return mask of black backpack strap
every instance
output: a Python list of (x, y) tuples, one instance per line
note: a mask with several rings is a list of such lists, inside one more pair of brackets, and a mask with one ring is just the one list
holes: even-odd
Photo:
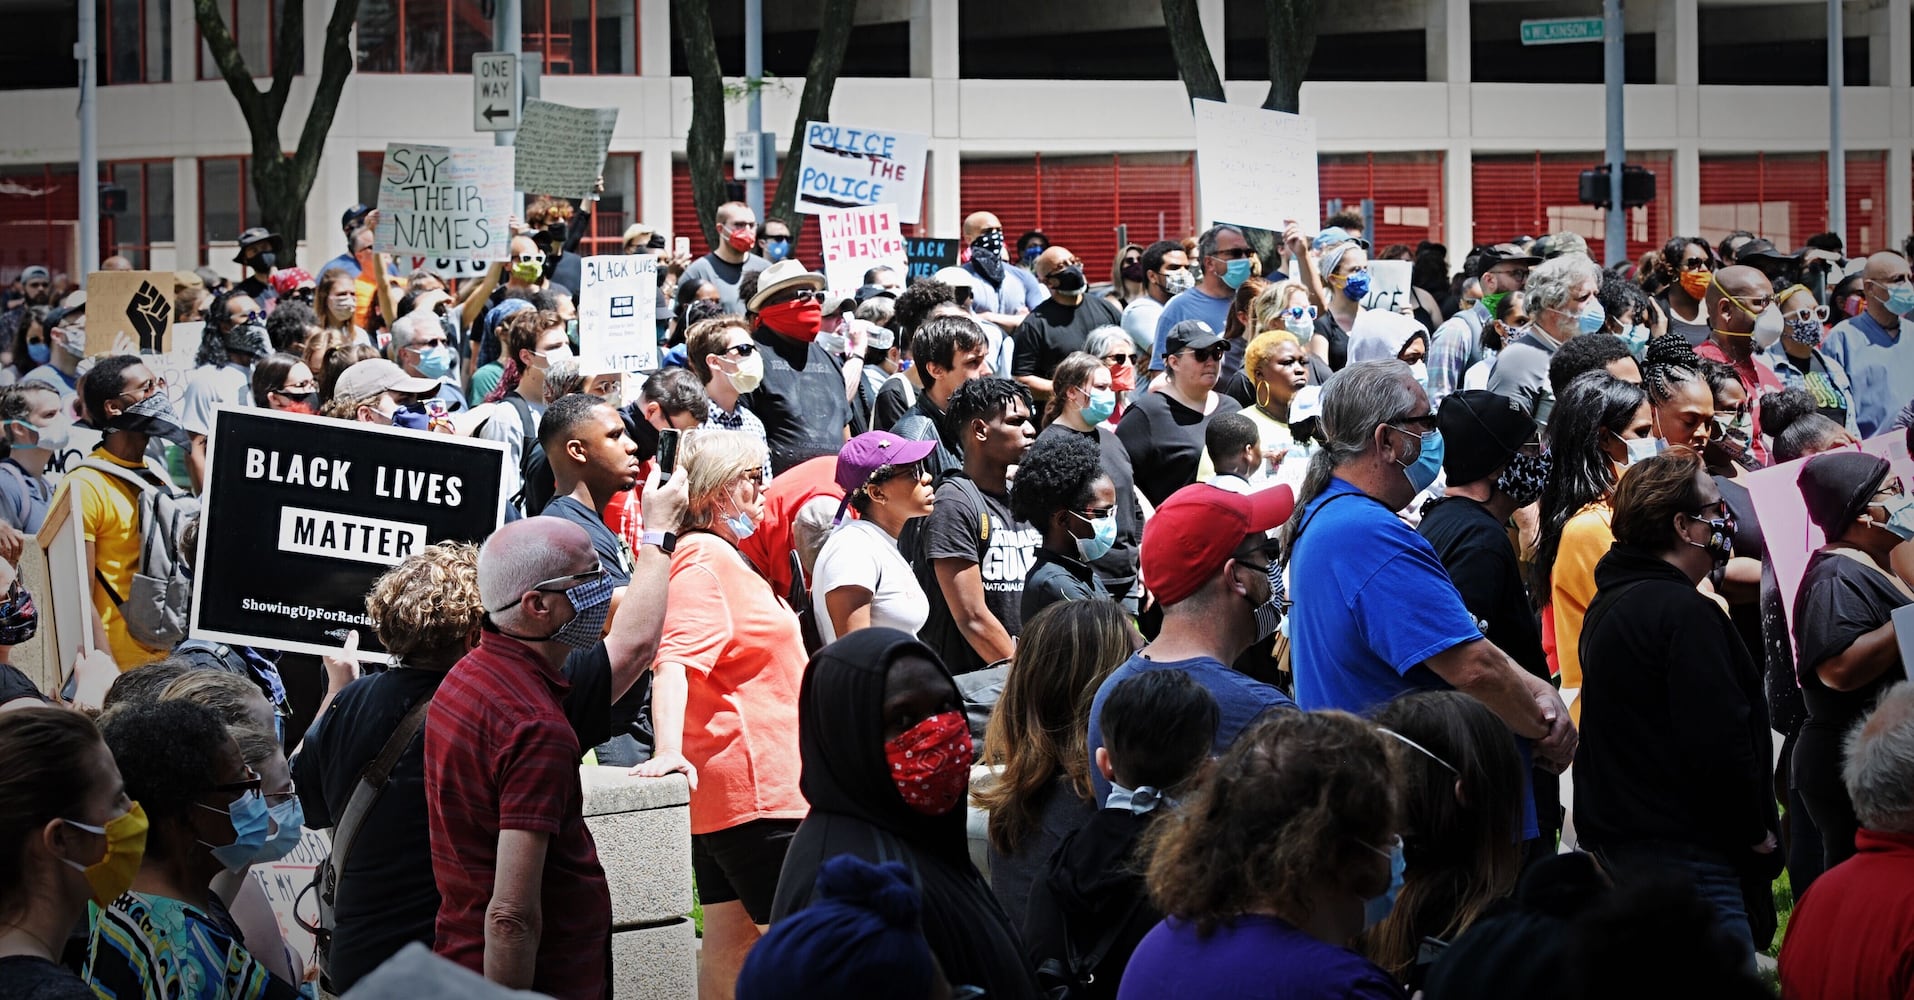
[(116, 608), (124, 607), (124, 600), (109, 583), (100, 570), (96, 568), (94, 576)]
[(533, 446), (538, 442), (537, 430), (533, 420), (530, 403), (514, 391), (503, 398), (518, 413), (523, 431), (524, 442), (522, 446), (520, 464), (522, 469), (525, 457), (529, 455)]
[(1067, 913), (1058, 912), (1066, 955), (1061, 963), (1054, 957), (1043, 960), (1038, 970), (1042, 978), (1054, 983), (1065, 984), (1067, 998), (1080, 996), (1082, 988), (1094, 983), (1097, 971), (1143, 904), (1145, 898), (1140, 896), (1132, 899), (1119, 918), (1108, 926), (1088, 952), (1079, 952)]

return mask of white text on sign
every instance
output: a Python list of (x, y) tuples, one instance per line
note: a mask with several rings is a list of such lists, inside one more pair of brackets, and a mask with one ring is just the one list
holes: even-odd
[(427, 532), (424, 525), (288, 506), (281, 509), (278, 544), (281, 551), (351, 560), (382, 565), (394, 565), (425, 548)]

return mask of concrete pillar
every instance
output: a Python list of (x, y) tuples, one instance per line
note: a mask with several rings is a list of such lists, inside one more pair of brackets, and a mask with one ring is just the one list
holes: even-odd
[(688, 785), (681, 775), (650, 779), (628, 777), (624, 768), (581, 766), (585, 818), (607, 878), (612, 901), (613, 997), (617, 1000), (688, 1000), (697, 996), (697, 945), (694, 926), (688, 917), (693, 903)]
[(1673, 235), (1695, 236), (1700, 234), (1701, 224), (1699, 182), (1700, 176), (1699, 142), (1693, 137), (1684, 137), (1678, 142), (1673, 154), (1673, 180), (1674, 202), (1672, 214)]
[[(1898, 241), (1914, 231), (1914, 140), (1909, 137), (1914, 124), (1914, 95), (1910, 53), (1907, 44), (1885, 44), (1891, 112), (1889, 126), (1891, 139), (1887, 153), (1887, 246), (1898, 246)], [(1908, 39), (1914, 19), (1909, 0), (1887, 0), (1884, 11), (1876, 11), (1877, 25), (1885, 21), (1885, 39)], [(1881, 48), (1872, 49), (1871, 63), (1880, 56)]]
[(670, 74), (670, 47), (671, 33), (670, 0), (638, 0), (639, 74), (645, 77), (669, 78)]
[(1701, 130), (1699, 103), (1699, 23), (1698, 0), (1659, 0), (1662, 6), (1657, 35), (1657, 84), (1676, 84), (1676, 142), (1672, 151), (1674, 176), (1671, 218), (1674, 234), (1696, 235), (1700, 232), (1699, 141)]
[(1220, 79), (1227, 80), (1225, 53), (1226, 34), (1225, 29), (1226, 13), (1225, 0), (1198, 0), (1198, 10), (1208, 48)]
[(931, 139), (927, 167), (927, 204), (923, 220), (931, 237), (956, 237), (960, 230), (961, 166), (960, 144), (962, 91), (960, 77), (960, 0), (913, 0), (913, 73), (917, 68), (918, 5), (926, 8), (924, 21), (929, 39), (929, 74), (932, 79)]
[[(1458, 268), (1475, 242), (1473, 227), (1472, 151), (1473, 120), (1472, 89), (1472, 27), (1468, 0), (1430, 0), (1431, 80), (1446, 80), (1448, 87), (1450, 141), (1444, 153), (1444, 243), (1450, 248), (1450, 261)], [(1436, 76), (1433, 55), (1439, 26), (1444, 75)]]
[(177, 260), (181, 269), (193, 269), (205, 263), (199, 251), (200, 233), (200, 215), (197, 161), (194, 157), (176, 157), (173, 161), (173, 178), (174, 234)]

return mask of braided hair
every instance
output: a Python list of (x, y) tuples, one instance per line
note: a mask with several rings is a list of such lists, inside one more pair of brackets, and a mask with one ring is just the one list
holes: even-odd
[(1704, 370), (1703, 361), (1681, 335), (1671, 333), (1651, 340), (1645, 350), (1642, 364), (1644, 385), (1652, 399), (1658, 403), (1666, 403), (1674, 397), (1674, 386), (1691, 382), (1701, 377)]

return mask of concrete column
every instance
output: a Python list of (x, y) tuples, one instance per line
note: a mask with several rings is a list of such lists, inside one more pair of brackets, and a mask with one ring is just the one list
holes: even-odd
[[(1914, 139), (1910, 139), (1910, 130), (1914, 123), (1914, 92), (1909, 89), (1914, 82), (1908, 45), (1885, 44), (1891, 109), (1889, 131), (1892, 138), (1887, 151), (1887, 245), (1898, 245), (1898, 240), (1914, 231), (1914, 153)], [(1876, 23), (1885, 22), (1885, 39), (1909, 39), (1914, 13), (1910, 9), (1910, 0), (1887, 0), (1885, 11), (1876, 11)], [(1871, 63), (1880, 56), (1881, 48), (1872, 49)]]
[[(1444, 155), (1444, 182), (1445, 202), (1444, 241), (1448, 248), (1450, 262), (1459, 269), (1469, 250), (1477, 242), (1473, 229), (1472, 151), (1466, 136), (1451, 141)], [(1484, 234), (1489, 238), (1496, 238), (1498, 234)]]
[(1225, 53), (1226, 34), (1225, 30), (1226, 12), (1224, 0), (1198, 0), (1198, 10), (1207, 44), (1220, 79), (1227, 80)]
[(1676, 84), (1676, 142), (1673, 151), (1673, 206), (1670, 214), (1675, 234), (1694, 235), (1700, 232), (1699, 156), (1701, 127), (1699, 105), (1699, 25), (1698, 0), (1659, 0), (1662, 6), (1657, 35), (1657, 83)]
[(924, 220), (932, 237), (958, 236), (960, 227), (961, 167), (960, 147), (962, 88), (960, 77), (960, 0), (913, 0), (912, 34), (914, 75), (917, 67), (918, 6), (927, 8), (924, 21), (929, 39), (929, 74), (932, 78), (931, 138), (927, 167), (928, 194)]
[(932, 34), (933, 10), (936, 0), (910, 0), (909, 11), (910, 76), (920, 78), (933, 76), (932, 66), (935, 44)]
[[(928, 31), (931, 37), (929, 59), (930, 63), (929, 76), (941, 80), (957, 80), (960, 75), (959, 57), (960, 53), (960, 0), (924, 0), (928, 6)], [(913, 12), (913, 39), (916, 31), (916, 16)]]
[(933, 138), (928, 157), (928, 201), (925, 221), (930, 229), (928, 235), (936, 237), (956, 237), (960, 235), (961, 221), (961, 160), (958, 141), (954, 138)]
[(1428, 0), (1425, 9), (1425, 43), (1429, 82), (1442, 82), (1466, 84), (1472, 79), (1471, 60), (1472, 33), (1467, 0)]
[(177, 261), (182, 269), (193, 269), (204, 263), (199, 253), (200, 231), (199, 190), (196, 159), (189, 156), (173, 158), (173, 181), (174, 233)]
[(1701, 226), (1699, 185), (1700, 173), (1699, 143), (1695, 138), (1684, 135), (1673, 152), (1673, 186), (1675, 203), (1671, 215), (1674, 235), (1699, 235)]
[(644, 140), (640, 148), (638, 207), (638, 220), (660, 227), (672, 236), (692, 236), (691, 232), (679, 233), (673, 229), (673, 197), (672, 184), (673, 162), (673, 141), (668, 137), (651, 137)]
[[(1472, 93), (1472, 27), (1468, 0), (1430, 0), (1429, 21), (1431, 61), (1431, 80), (1447, 80), (1450, 141), (1444, 153), (1444, 241), (1450, 249), (1450, 261), (1458, 267), (1476, 241), (1473, 230), (1472, 151), (1473, 118)], [(1438, 75), (1434, 56), (1439, 32), (1442, 56), (1442, 73)]]
[(638, 0), (639, 72), (641, 76), (665, 78), (670, 77), (670, 47), (671, 33), (670, 0)]
[(585, 819), (594, 840), (609, 886), (612, 903), (613, 996), (618, 1000), (689, 1000), (697, 996), (697, 945), (694, 926), (688, 917), (693, 900), (690, 848), (689, 790), (685, 780), (676, 774), (654, 779), (628, 777), (624, 768), (580, 767)]

